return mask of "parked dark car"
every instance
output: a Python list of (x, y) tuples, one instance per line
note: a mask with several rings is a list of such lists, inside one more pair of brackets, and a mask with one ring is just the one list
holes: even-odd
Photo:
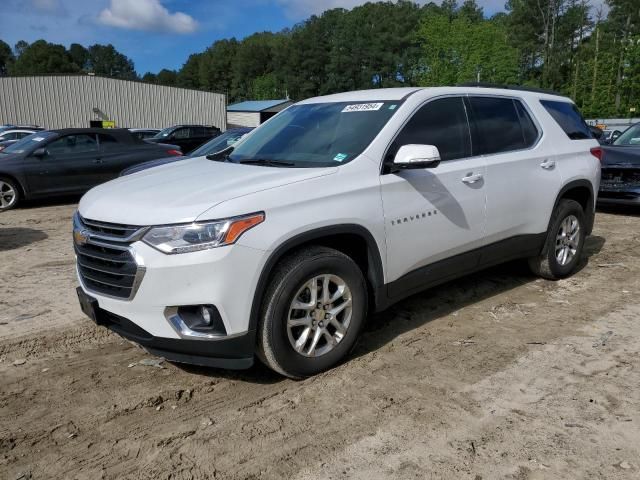
[(621, 136), (622, 132), (621, 130), (615, 129), (604, 129), (603, 132), (603, 136), (601, 140), (602, 144), (608, 145), (613, 143)]
[(124, 176), (161, 165), (178, 161), (189, 158), (208, 155), (223, 150), (228, 147), (233, 145), (244, 136), (253, 130), (253, 128), (240, 128), (230, 129), (201, 146), (187, 155), (180, 157), (163, 158), (140, 163), (126, 169), (119, 176)]
[(144, 140), (149, 139), (154, 137), (160, 133), (161, 129), (141, 128), (130, 128), (129, 130), (137, 139)]
[(601, 181), (598, 199), (599, 204), (640, 205), (640, 122), (630, 127), (611, 145), (602, 147), (602, 160)]
[(43, 131), (30, 135), (4, 149), (0, 154), (0, 211), (7, 210), (16, 206), (21, 199), (83, 193), (94, 186), (116, 177), (124, 168), (151, 159), (181, 155), (178, 147), (174, 145), (152, 144), (134, 138), (127, 129), (100, 129), (80, 128)]
[(177, 125), (163, 129), (155, 136), (147, 140), (148, 142), (161, 143), (170, 143), (179, 146), (186, 155), (204, 143), (217, 136), (221, 133), (219, 128), (213, 126), (191, 125)]

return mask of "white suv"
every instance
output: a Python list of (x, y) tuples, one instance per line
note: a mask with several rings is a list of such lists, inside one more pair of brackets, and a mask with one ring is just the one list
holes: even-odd
[(114, 180), (92, 190), (83, 197), (73, 223), (81, 306), (92, 319), (168, 360), (227, 368), (249, 368), (256, 355), (271, 368), (293, 378), (304, 378), (329, 368), (345, 357), (354, 345), (368, 314), (434, 285), (495, 264), (527, 257), (535, 273), (552, 280), (570, 275), (578, 265), (586, 236), (591, 233), (600, 174), (599, 147), (573, 103), (567, 98), (535, 91), (471, 87), (381, 89), (340, 94), (301, 101), (280, 113), (238, 143), (217, 154), (175, 162)]

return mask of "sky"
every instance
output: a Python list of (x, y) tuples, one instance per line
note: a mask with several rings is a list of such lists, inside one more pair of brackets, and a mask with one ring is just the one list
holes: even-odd
[[(217, 39), (235, 37), (239, 39), (258, 31), (279, 31), (327, 9), (336, 7), (349, 8), (365, 3), (365, 0), (0, 0), (0, 38), (12, 46), (19, 40), (34, 41), (40, 38), (67, 46), (75, 42), (87, 46), (97, 43), (111, 44), (134, 61), (136, 71), (141, 75), (148, 71), (156, 73), (163, 68), (179, 69), (190, 54), (203, 51)], [(485, 15), (491, 15), (503, 9), (506, 0), (478, 0), (478, 4), (484, 8)], [(605, 0), (592, 0), (597, 4)]]

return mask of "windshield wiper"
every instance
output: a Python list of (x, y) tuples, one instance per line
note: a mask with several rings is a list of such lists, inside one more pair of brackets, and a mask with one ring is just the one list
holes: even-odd
[(237, 162), (241, 164), (260, 165), (280, 167), (294, 167), (296, 163), (279, 160), (271, 159), (247, 159)]

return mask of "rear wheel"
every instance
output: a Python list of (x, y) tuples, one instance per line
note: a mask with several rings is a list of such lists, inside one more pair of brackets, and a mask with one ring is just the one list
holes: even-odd
[(580, 261), (586, 236), (586, 227), (584, 211), (579, 203), (573, 200), (563, 199), (559, 203), (554, 212), (543, 251), (540, 256), (530, 258), (529, 263), (531, 270), (541, 277), (553, 280), (564, 278), (574, 273)]
[(0, 211), (5, 211), (14, 208), (18, 203), (20, 195), (20, 191), (18, 186), (14, 180), (4, 177), (0, 177)]
[(293, 378), (305, 378), (329, 369), (345, 357), (355, 344), (367, 312), (367, 290), (362, 271), (351, 258), (338, 251), (323, 247), (311, 247), (294, 254), (283, 261), (277, 267), (265, 297), (258, 335), (258, 356), (267, 366), (284, 375)]

